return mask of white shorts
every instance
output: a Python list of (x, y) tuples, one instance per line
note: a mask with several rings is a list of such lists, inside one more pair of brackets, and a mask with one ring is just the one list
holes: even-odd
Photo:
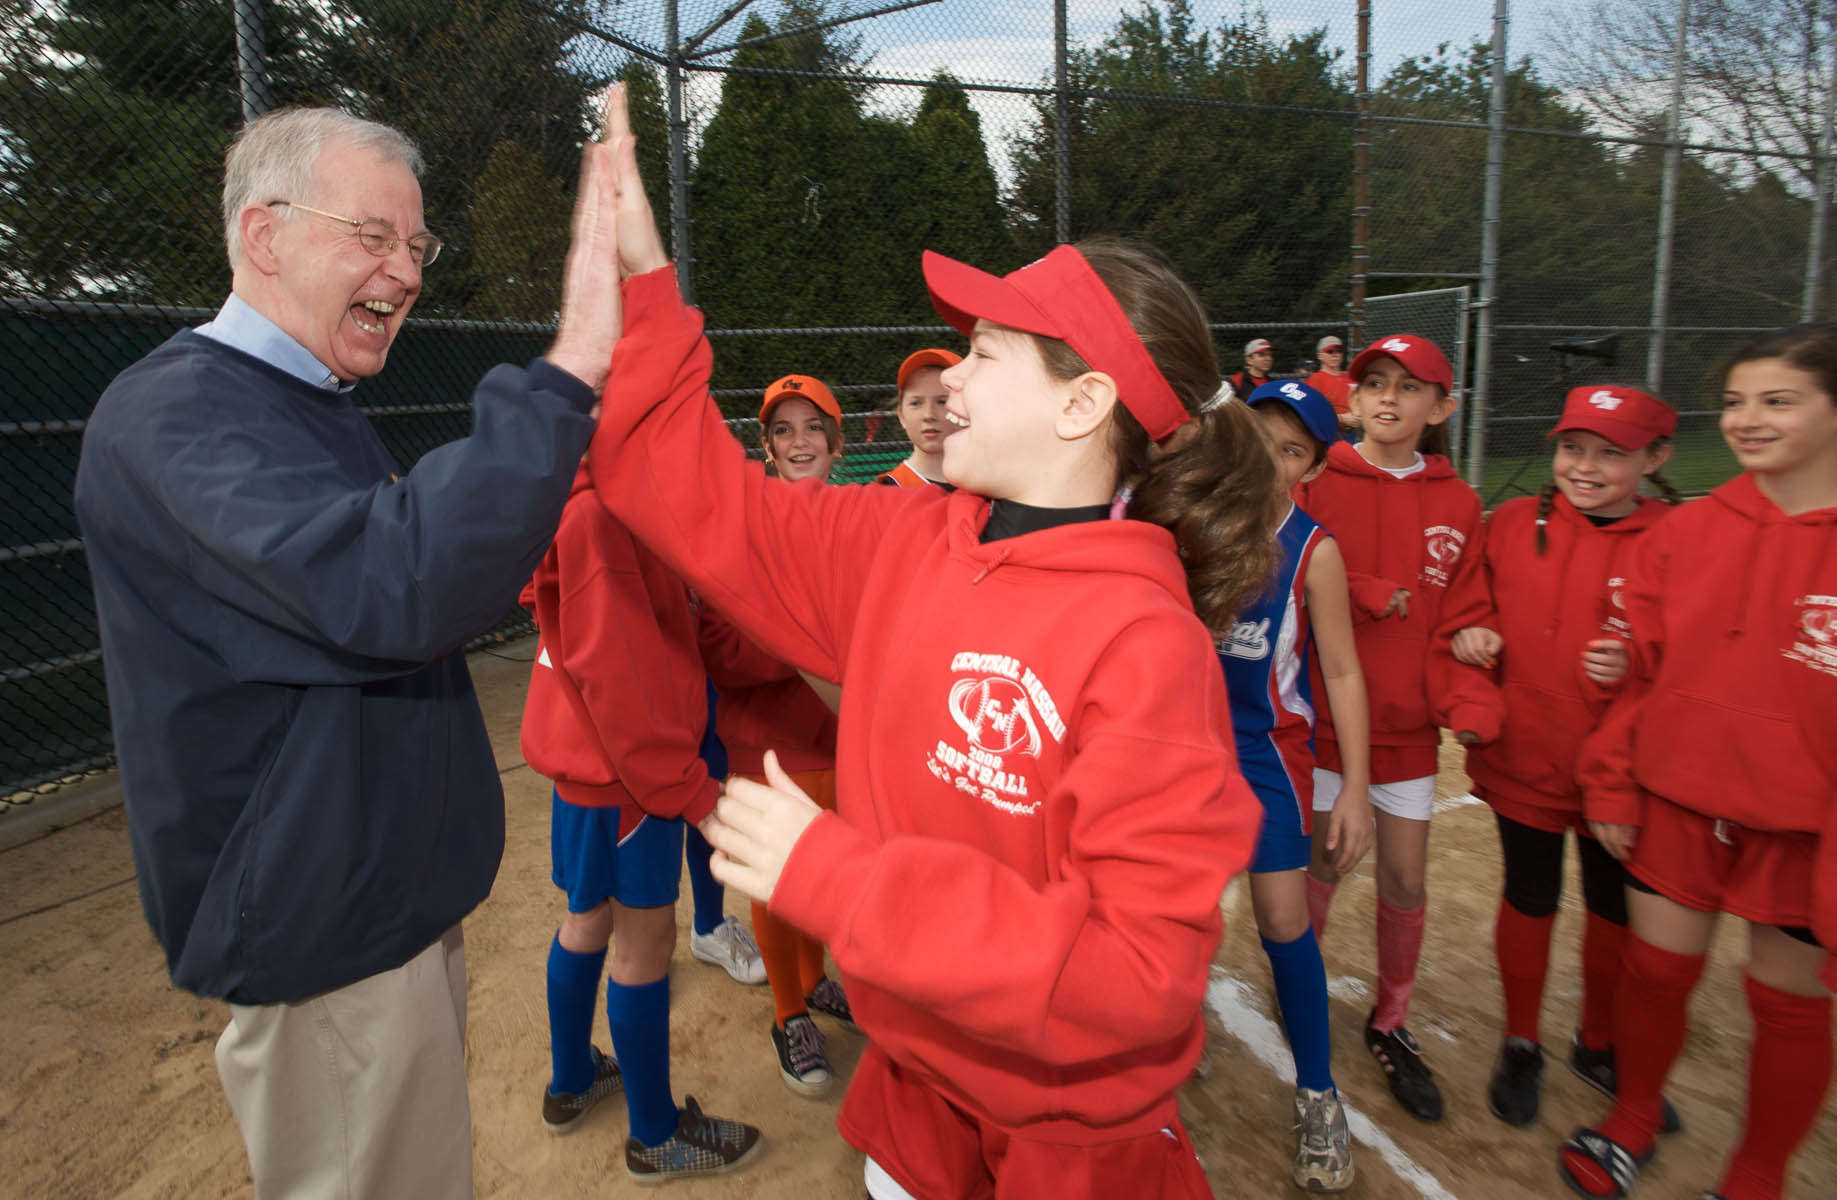
[[(1369, 785), (1369, 797), (1374, 808), (1391, 815), (1408, 819), (1430, 821), (1434, 807), (1436, 776), (1430, 775), (1405, 781)], [(1338, 773), (1315, 768), (1313, 772), (1313, 810), (1318, 813), (1331, 812), (1342, 786), (1342, 776)]]
[(895, 1180), (871, 1156), (865, 1160), (864, 1172), (866, 1189), (870, 1200), (918, 1200)]

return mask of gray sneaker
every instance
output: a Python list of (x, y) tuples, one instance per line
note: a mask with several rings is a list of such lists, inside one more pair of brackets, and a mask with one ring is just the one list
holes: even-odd
[(834, 1080), (826, 1054), (825, 1040), (812, 1018), (805, 1013), (787, 1019), (781, 1028), (775, 1024), (772, 1029), (772, 1036), (783, 1080), (790, 1089), (808, 1097), (819, 1097), (828, 1093)]
[(690, 945), (692, 956), (699, 961), (723, 968), (736, 981), (750, 986), (766, 983), (765, 967), (754, 939), (733, 917), (726, 917), (710, 934), (691, 933)]
[(657, 1185), (681, 1178), (735, 1171), (753, 1157), (760, 1147), (760, 1131), (748, 1125), (704, 1114), (693, 1096), (685, 1096), (675, 1134), (655, 1147), (647, 1147), (632, 1137), (624, 1144), (627, 1174), (639, 1185)]
[(1335, 1090), (1316, 1091), (1298, 1087), (1294, 1096), (1295, 1128), (1299, 1137), (1292, 1176), (1297, 1186), (1314, 1193), (1332, 1193), (1347, 1190), (1354, 1180), (1355, 1172), (1351, 1156), (1349, 1132), (1341, 1101)]
[(805, 998), (807, 1009), (812, 1012), (819, 1012), (836, 1020), (852, 1030), (858, 1029), (852, 1014), (852, 1010), (842, 984), (825, 976)]
[(573, 1131), (589, 1111), (603, 1099), (622, 1089), (622, 1075), (620, 1067), (614, 1058), (590, 1046), (590, 1053), (594, 1068), (593, 1080), (588, 1090), (579, 1094), (555, 1093), (545, 1088), (542, 1103), (542, 1115), (545, 1125), (554, 1134), (563, 1135)]

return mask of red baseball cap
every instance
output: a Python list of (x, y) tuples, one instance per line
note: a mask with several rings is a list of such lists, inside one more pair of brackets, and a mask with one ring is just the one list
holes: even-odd
[(901, 363), (897, 375), (897, 388), (902, 392), (911, 375), (920, 369), (928, 367), (948, 368), (961, 362), (961, 356), (949, 350), (940, 348), (926, 348), (914, 352)]
[(1397, 334), (1385, 337), (1365, 348), (1352, 361), (1348, 373), (1353, 380), (1361, 378), (1366, 368), (1379, 357), (1389, 357), (1400, 363), (1413, 377), (1442, 387), (1445, 393), (1453, 394), (1453, 375), (1448, 361), (1439, 348), (1427, 339), (1412, 334)]
[(788, 397), (800, 397), (812, 403), (819, 411), (840, 423), (842, 416), (840, 406), (826, 385), (814, 377), (796, 374), (791, 374), (783, 377), (766, 387), (759, 418), (762, 423), (769, 421), (769, 413), (778, 402)]
[(1273, 345), (1268, 339), (1259, 337), (1250, 340), (1245, 345), (1243, 353), (1246, 358), (1251, 354), (1265, 351), (1273, 351)]
[(923, 253), (923, 271), (933, 305), (948, 324), (968, 336), (979, 318), (1025, 332), (1062, 340), (1094, 369), (1108, 373), (1117, 383), (1120, 400), (1155, 442), (1164, 439), (1191, 418), (1157, 367), (1113, 296), (1078, 250), (1063, 244), (1040, 259), (1001, 278), (928, 250)]
[(1550, 436), (1568, 430), (1580, 429), (1597, 433), (1625, 450), (1639, 450), (1674, 433), (1678, 419), (1677, 411), (1658, 398), (1640, 390), (1620, 385), (1584, 385), (1572, 389), (1567, 395), (1562, 415)]

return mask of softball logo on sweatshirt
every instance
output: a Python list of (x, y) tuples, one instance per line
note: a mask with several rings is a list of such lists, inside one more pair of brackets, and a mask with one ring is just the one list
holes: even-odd
[(1040, 803), (1031, 797), (1029, 782), (1031, 767), (1025, 760), (1038, 760), (1046, 736), (1059, 743), (1067, 730), (1048, 691), (1032, 671), (1010, 655), (958, 652), (952, 659), (951, 672), (959, 677), (952, 684), (946, 701), (951, 718), (963, 738), (959, 744), (941, 737), (927, 757), (927, 768), (935, 777), (1000, 810), (1015, 815), (1031, 815)]
[(1429, 585), (1447, 588), (1464, 548), (1466, 534), (1457, 528), (1447, 525), (1434, 525), (1424, 529), (1425, 547), (1425, 561), (1421, 571), (1421, 581)]
[(1798, 639), (1793, 646), (1783, 652), (1787, 658), (1829, 675), (1837, 676), (1837, 596), (1811, 594), (1800, 597), (1795, 603), (1799, 611)]

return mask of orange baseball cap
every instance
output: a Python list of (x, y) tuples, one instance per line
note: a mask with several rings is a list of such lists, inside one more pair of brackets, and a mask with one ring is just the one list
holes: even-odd
[(1678, 419), (1677, 411), (1658, 398), (1635, 388), (1616, 385), (1586, 385), (1572, 389), (1567, 396), (1562, 416), (1550, 436), (1568, 430), (1581, 429), (1596, 433), (1625, 450), (1638, 450), (1674, 433)]
[(778, 402), (789, 397), (803, 398), (813, 404), (819, 411), (840, 423), (842, 416), (840, 406), (827, 386), (814, 377), (790, 373), (767, 386), (759, 415), (760, 422), (764, 423), (769, 420), (769, 413)]
[(935, 367), (946, 369), (956, 365), (962, 361), (961, 356), (949, 350), (940, 348), (925, 348), (914, 352), (901, 363), (897, 373), (897, 387), (902, 392), (911, 375), (918, 370), (927, 367)]

